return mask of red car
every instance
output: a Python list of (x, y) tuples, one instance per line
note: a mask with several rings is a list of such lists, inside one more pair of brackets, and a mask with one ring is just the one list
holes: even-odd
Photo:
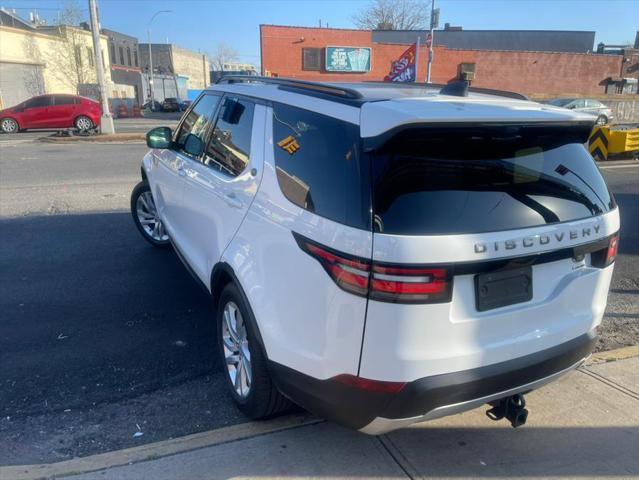
[(74, 127), (82, 131), (89, 130), (100, 124), (102, 109), (100, 103), (88, 98), (74, 95), (62, 94), (51, 94), (33, 97), (15, 106), (0, 111), (0, 131), (7, 133), (15, 133), (22, 130), (35, 129), (68, 128)]

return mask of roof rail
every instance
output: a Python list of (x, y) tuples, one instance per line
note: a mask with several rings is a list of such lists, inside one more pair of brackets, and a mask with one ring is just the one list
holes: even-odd
[[(441, 89), (451, 84), (431, 83), (424, 83), (408, 82), (404, 83), (375, 81), (365, 81), (366, 84), (374, 84), (378, 86), (384, 86), (400, 88), (424, 88)], [(469, 86), (467, 91), (474, 93), (479, 93), (523, 100), (531, 100), (526, 95), (519, 93), (510, 91)]]
[(243, 83), (258, 82), (277, 85), (295, 89), (306, 90), (316, 93), (321, 93), (348, 99), (362, 99), (361, 93), (353, 89), (329, 84), (278, 77), (250, 76), (251, 75), (223, 75), (217, 82), (218, 84), (223, 83), (231, 84), (234, 83)]

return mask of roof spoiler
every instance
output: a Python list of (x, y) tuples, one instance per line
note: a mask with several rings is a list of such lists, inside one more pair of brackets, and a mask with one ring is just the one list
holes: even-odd
[[(454, 82), (450, 84), (430, 83), (426, 83), (408, 82), (404, 83), (375, 81), (364, 81), (365, 84), (374, 84), (379, 87), (402, 88), (422, 88), (440, 89), (440, 93), (450, 95), (450, 93), (442, 92), (442, 90), (456, 83), (468, 83), (466, 82)], [(526, 95), (519, 93), (510, 91), (477, 87), (475, 87), (468, 85), (468, 92), (473, 93), (478, 93), (522, 100), (530, 100)]]

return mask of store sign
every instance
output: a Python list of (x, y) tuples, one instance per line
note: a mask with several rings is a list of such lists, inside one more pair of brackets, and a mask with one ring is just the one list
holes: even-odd
[(327, 71), (338, 72), (366, 72), (370, 71), (371, 61), (371, 48), (347, 47), (326, 47), (326, 59), (325, 63)]

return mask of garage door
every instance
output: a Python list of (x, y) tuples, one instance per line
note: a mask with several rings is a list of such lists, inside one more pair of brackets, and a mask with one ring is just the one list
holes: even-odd
[(17, 104), (33, 96), (45, 93), (44, 86), (44, 82), (41, 65), (34, 65), (0, 62), (0, 108), (6, 108)]

